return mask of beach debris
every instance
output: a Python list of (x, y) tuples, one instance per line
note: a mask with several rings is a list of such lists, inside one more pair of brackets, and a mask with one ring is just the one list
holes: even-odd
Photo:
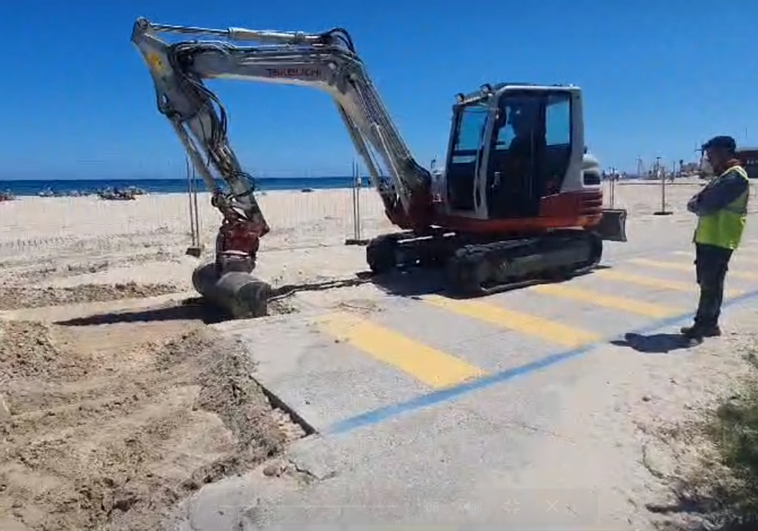
[(144, 194), (144, 191), (136, 188), (137, 187), (129, 187), (125, 188), (107, 188), (97, 191), (98, 196), (102, 199), (107, 200), (135, 200), (138, 195)]
[(15, 195), (9, 191), (0, 191), (0, 202), (9, 201), (11, 201), (16, 199)]
[(53, 190), (49, 187), (45, 188), (36, 194), (40, 197), (85, 197), (97, 194), (100, 198), (108, 200), (131, 200), (136, 199), (136, 196), (143, 195), (147, 193), (144, 189), (134, 186), (127, 186), (125, 187), (108, 187), (96, 189), (82, 190), (77, 189), (65, 190)]

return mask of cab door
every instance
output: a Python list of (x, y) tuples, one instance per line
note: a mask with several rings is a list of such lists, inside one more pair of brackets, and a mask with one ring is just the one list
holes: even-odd
[(491, 133), (489, 153), (486, 170), (486, 195), (488, 218), (493, 219), (513, 219), (539, 216), (540, 197), (539, 187), (541, 164), (543, 158), (545, 133), (544, 123), (545, 93), (534, 90), (513, 90), (503, 92), (500, 97), (498, 106), (497, 119)]
[(454, 117), (454, 125), (450, 140), (448, 160), (446, 171), (446, 183), (449, 206), (452, 211), (465, 212), (471, 212), (476, 210), (475, 196), (478, 170), (484, 156), (483, 143), (489, 111), (486, 101), (456, 106)]
[(559, 193), (562, 187), (575, 151), (574, 147), (571, 91), (554, 89), (537, 88), (506, 90), (500, 96), (496, 122), (492, 130), (486, 170), (486, 192), (488, 217), (492, 219), (520, 219), (538, 217), (540, 213), (542, 198)]

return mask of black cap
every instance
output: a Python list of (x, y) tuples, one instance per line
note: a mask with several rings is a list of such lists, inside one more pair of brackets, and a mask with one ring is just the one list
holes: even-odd
[(736, 150), (736, 142), (734, 138), (730, 136), (723, 135), (714, 137), (704, 144), (703, 143), (702, 149), (705, 150), (712, 148), (723, 149), (733, 154)]

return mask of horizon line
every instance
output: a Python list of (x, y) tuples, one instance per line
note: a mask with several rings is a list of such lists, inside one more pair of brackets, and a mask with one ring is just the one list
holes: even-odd
[[(134, 181), (175, 180), (185, 181), (186, 177), (138, 177), (134, 178), (126, 177), (109, 177), (105, 178), (99, 177), (68, 177), (46, 178), (8, 178), (0, 177), (0, 182), (40, 182), (63, 181), (104, 181), (111, 180)], [(301, 180), (304, 179), (308, 180), (342, 178), (354, 178), (350, 175), (325, 175), (321, 176), (288, 176), (270, 177), (264, 176), (254, 177), (254, 181), (264, 179), (268, 180), (277, 179), (282, 180), (297, 179)], [(215, 180), (223, 181), (222, 177)], [(362, 178), (369, 178), (365, 174)]]

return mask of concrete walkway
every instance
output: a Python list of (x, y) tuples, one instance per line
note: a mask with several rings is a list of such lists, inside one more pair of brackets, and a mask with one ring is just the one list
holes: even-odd
[[(528, 525), (546, 529), (649, 529), (639, 498), (651, 494), (651, 478), (640, 472), (639, 433), (624, 417), (631, 404), (653, 391), (664, 396), (672, 376), (682, 370), (682, 358), (696, 371), (696, 362), (674, 331), (689, 320), (696, 301), (692, 250), (678, 233), (644, 248), (634, 244), (610, 248), (605, 263), (611, 267), (564, 283), (545, 285), (468, 301), (451, 300), (422, 288), (404, 296), (391, 296), (371, 285), (352, 289), (345, 303), (263, 320), (222, 323), (217, 328), (242, 340), (259, 364), (259, 381), (300, 416), (315, 433), (293, 445), (281, 463), (206, 487), (183, 507), (175, 528), (188, 531), (238, 529), (361, 529), (378, 525), (448, 525), (451, 530), (473, 525)], [(737, 310), (758, 296), (758, 241), (751, 241), (734, 259), (729, 280), (729, 311)]]

